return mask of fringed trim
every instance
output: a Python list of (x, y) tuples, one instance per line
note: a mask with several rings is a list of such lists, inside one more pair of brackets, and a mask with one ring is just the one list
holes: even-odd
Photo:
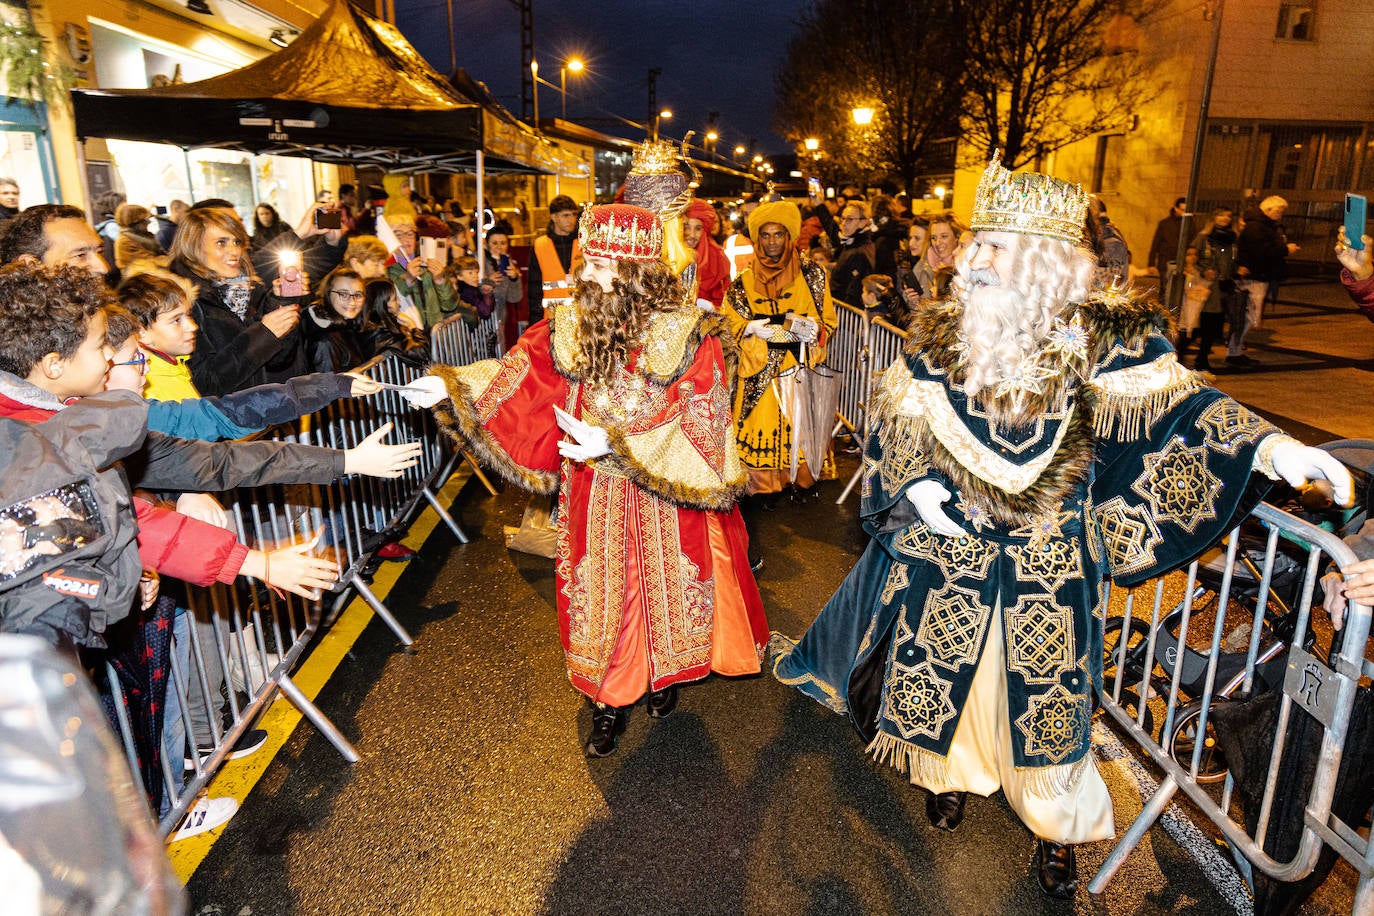
[(1086, 478), (1092, 463), (1094, 445), (1090, 409), (1084, 410), (1081, 401), (1065, 421), (1067, 428), (1054, 459), (1047, 468), (1030, 486), (1018, 493), (1008, 492), (963, 466), (937, 438), (925, 419), (884, 412), (880, 434), (885, 453), (893, 454), (891, 442), (900, 437), (908, 437), (914, 440), (933, 468), (943, 474), (962, 496), (978, 500), (998, 523), (1014, 528), (1024, 525), (1027, 519), (1058, 511), (1063, 502)]
[(1176, 360), (1173, 364), (1177, 368), (1162, 386), (1145, 391), (1113, 390), (1112, 384), (1098, 384), (1108, 376), (1101, 377), (1082, 390), (1080, 397), (1091, 400), (1093, 407), (1093, 432), (1100, 437), (1126, 441), (1146, 436), (1156, 423), (1184, 400), (1208, 386), (1200, 376), (1177, 365)]
[(825, 697), (823, 705), (838, 714), (843, 715), (848, 713), (847, 704), (834, 687), (820, 680), (808, 672), (799, 677), (791, 678), (781, 675), (778, 671), (779, 664), (791, 655), (799, 643), (781, 633), (772, 631), (767, 648), (772, 659), (771, 670), (776, 680), (788, 686), (799, 687), (806, 684), (813, 684)]
[(1077, 761), (1067, 764), (1033, 767), (1018, 767), (1017, 772), (1023, 781), (1027, 793), (1034, 797), (1047, 800), (1061, 798), (1068, 794), (1084, 775), (1086, 768), (1093, 766), (1092, 755), (1085, 750)]
[(951, 784), (949, 759), (912, 743), (879, 730), (876, 736), (868, 746), (867, 751), (877, 762), (887, 764), (906, 774), (911, 783), (940, 792)]
[[(718, 487), (695, 487), (661, 476), (633, 460), (625, 435), (619, 428), (606, 427), (614, 458), (609, 461), (602, 460), (599, 466), (622, 474), (636, 485), (677, 506), (692, 509), (710, 511), (729, 511), (744, 494), (747, 483), (747, 473), (741, 468), (737, 479)], [(726, 442), (725, 448), (734, 448), (734, 442)]]
[(434, 364), (429, 372), (442, 378), (451, 397), (435, 405), (434, 412), (441, 429), (461, 446), (469, 445), (483, 464), (496, 470), (501, 477), (520, 487), (544, 495), (555, 493), (558, 485), (558, 473), (531, 469), (517, 464), (480, 423), (475, 409), (465, 387), (451, 367)]

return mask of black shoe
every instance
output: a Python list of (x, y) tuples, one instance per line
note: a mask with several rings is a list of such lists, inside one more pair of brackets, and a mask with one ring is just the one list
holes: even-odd
[(1200, 372), (1211, 372), (1212, 368), (1208, 360), (1198, 359), (1193, 366), (1194, 370)]
[[(268, 732), (262, 729), (249, 729), (242, 734), (226, 757), (226, 761), (240, 759), (256, 752), (266, 741), (268, 737)], [(196, 750), (196, 755), (202, 763), (214, 753), (215, 747), (213, 743), (201, 746), (198, 742)], [(184, 761), (185, 769), (190, 770), (194, 769), (195, 763), (188, 755)]]
[(938, 793), (928, 792), (926, 802), (926, 812), (931, 824), (938, 828), (953, 832), (962, 822), (968, 793), (961, 791), (956, 792)]
[(1055, 843), (1038, 838), (1035, 861), (1038, 882), (1043, 892), (1048, 896), (1060, 899), (1068, 899), (1072, 897), (1077, 887), (1076, 855), (1073, 846)]
[(629, 709), (598, 705), (594, 705), (592, 729), (584, 748), (586, 756), (594, 758), (607, 757), (616, 750), (619, 735), (625, 730), (629, 715)]
[(658, 719), (665, 718), (673, 712), (677, 704), (679, 696), (679, 690), (677, 685), (672, 685), (661, 690), (650, 692), (647, 702), (647, 712), (650, 717)]
[(1259, 361), (1251, 357), (1242, 354), (1242, 355), (1228, 357), (1226, 361), (1227, 367), (1238, 368), (1254, 368), (1262, 365)]

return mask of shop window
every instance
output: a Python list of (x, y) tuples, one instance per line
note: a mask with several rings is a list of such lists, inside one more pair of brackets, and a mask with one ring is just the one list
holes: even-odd
[(1317, 0), (1285, 0), (1280, 4), (1276, 35), (1278, 39), (1301, 41), (1314, 41), (1314, 28), (1317, 4)]

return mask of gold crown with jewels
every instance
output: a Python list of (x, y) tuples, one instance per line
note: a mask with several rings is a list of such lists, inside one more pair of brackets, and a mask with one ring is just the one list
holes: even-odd
[(611, 204), (586, 207), (581, 214), (579, 235), (581, 251), (584, 255), (619, 260), (658, 260), (663, 249), (664, 237), (662, 222), (656, 214), (644, 208), (623, 204)]
[(1058, 239), (1078, 245), (1083, 243), (1088, 196), (1078, 184), (1032, 172), (1013, 173), (1000, 164), (1000, 151), (995, 153), (977, 186), (970, 227), (972, 231), (986, 230), (1025, 233)]

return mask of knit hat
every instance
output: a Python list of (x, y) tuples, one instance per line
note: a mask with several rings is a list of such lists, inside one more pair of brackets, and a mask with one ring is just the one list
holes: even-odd
[(793, 241), (800, 237), (801, 217), (800, 211), (795, 204), (785, 201), (775, 201), (760, 204), (749, 216), (747, 221), (750, 237), (757, 239), (760, 228), (767, 223), (779, 223), (787, 229)]
[(643, 208), (624, 204), (613, 204), (589, 207), (583, 211), (580, 221), (581, 250), (584, 255), (619, 260), (655, 261), (659, 259), (662, 251), (664, 235), (661, 221), (653, 212)]

